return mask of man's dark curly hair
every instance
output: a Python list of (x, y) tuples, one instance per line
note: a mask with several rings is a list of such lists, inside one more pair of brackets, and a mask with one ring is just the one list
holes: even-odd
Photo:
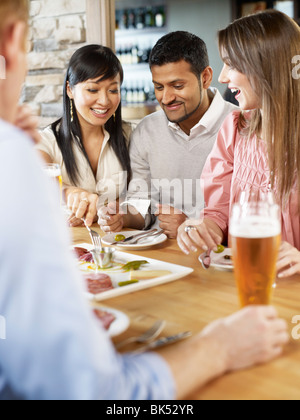
[(191, 65), (191, 70), (196, 76), (200, 80), (201, 75), (205, 68), (209, 66), (209, 59), (206, 45), (204, 41), (195, 35), (184, 31), (176, 31), (166, 35), (159, 40), (152, 50), (149, 61), (151, 69), (154, 66), (162, 66), (171, 63), (175, 63), (184, 60)]

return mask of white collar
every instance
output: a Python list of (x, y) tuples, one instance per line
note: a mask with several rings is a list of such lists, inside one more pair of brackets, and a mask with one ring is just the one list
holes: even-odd
[[(194, 131), (198, 129), (200, 126), (205, 128), (209, 131), (216, 123), (216, 119), (224, 109), (224, 100), (221, 95), (217, 88), (212, 87), (208, 89), (208, 95), (212, 100), (210, 106), (199, 122), (191, 129), (190, 134), (191, 136)], [(182, 132), (182, 130), (177, 123), (168, 122), (168, 126), (173, 130), (178, 132), (178, 131)]]

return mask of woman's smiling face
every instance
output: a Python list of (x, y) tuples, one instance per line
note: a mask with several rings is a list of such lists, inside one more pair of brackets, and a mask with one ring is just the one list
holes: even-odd
[(256, 109), (260, 107), (260, 102), (259, 98), (252, 87), (248, 78), (246, 75), (229, 66), (229, 65), (225, 63), (219, 77), (219, 82), (224, 84), (228, 84), (228, 88), (234, 93), (236, 93), (235, 99), (239, 102), (240, 109), (245, 110), (251, 110)]
[(88, 123), (93, 126), (104, 126), (110, 118), (114, 115), (120, 104), (121, 100), (121, 95), (120, 91), (121, 87), (121, 81), (119, 73), (117, 76), (111, 79), (101, 81), (101, 78), (90, 80), (80, 83), (79, 83), (72, 88), (69, 85), (67, 90), (69, 98), (73, 99), (79, 120), (81, 125)]

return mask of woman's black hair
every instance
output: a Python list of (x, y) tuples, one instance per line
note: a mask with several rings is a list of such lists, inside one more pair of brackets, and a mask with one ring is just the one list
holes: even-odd
[[(67, 88), (68, 82), (71, 89), (78, 84), (91, 79), (93, 80), (98, 78), (102, 81), (112, 79), (119, 74), (122, 84), (124, 75), (121, 63), (111, 49), (100, 45), (93, 44), (81, 48), (75, 52), (70, 61), (65, 79), (63, 94), (63, 116), (51, 125), (51, 127), (55, 135), (69, 177), (73, 184), (77, 186), (80, 175), (72, 147), (74, 143), (78, 146), (90, 164), (88, 156), (83, 145), (81, 128), (73, 100), (73, 121), (71, 121), (71, 101), (67, 93)], [(130, 158), (126, 139), (123, 132), (121, 110), (121, 102), (115, 114), (111, 117), (105, 125), (105, 128), (110, 136), (110, 145), (119, 160), (123, 170), (127, 172), (128, 182), (129, 182), (131, 174)]]

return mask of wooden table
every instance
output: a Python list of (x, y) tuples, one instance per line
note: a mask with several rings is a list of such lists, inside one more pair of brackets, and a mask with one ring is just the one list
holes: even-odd
[[(128, 331), (115, 339), (116, 343), (130, 336), (143, 333), (156, 319), (163, 319), (168, 322), (163, 334), (168, 335), (188, 330), (196, 333), (202, 330), (204, 326), (220, 317), (228, 316), (239, 309), (239, 305), (233, 273), (222, 272), (211, 269), (207, 271), (203, 270), (198, 260), (199, 253), (188, 256), (184, 255), (178, 247), (176, 241), (169, 240), (163, 244), (149, 250), (133, 251), (133, 254), (194, 268), (194, 273), (183, 279), (157, 287), (133, 293), (99, 303), (99, 306), (105, 306), (114, 308), (124, 312), (130, 317), (131, 325)], [(260, 366), (244, 371), (228, 374), (210, 383), (188, 398), (192, 400), (208, 400), (281, 399), (289, 400), (300, 399), (300, 340), (292, 339), (292, 330), (297, 326), (291, 322), (293, 317), (300, 314), (300, 275), (288, 280), (278, 280), (277, 287), (274, 292), (273, 303), (281, 317), (288, 322), (291, 335), (291, 340), (282, 357), (267, 365)], [(74, 228), (72, 231), (75, 244), (91, 243), (86, 228)]]

